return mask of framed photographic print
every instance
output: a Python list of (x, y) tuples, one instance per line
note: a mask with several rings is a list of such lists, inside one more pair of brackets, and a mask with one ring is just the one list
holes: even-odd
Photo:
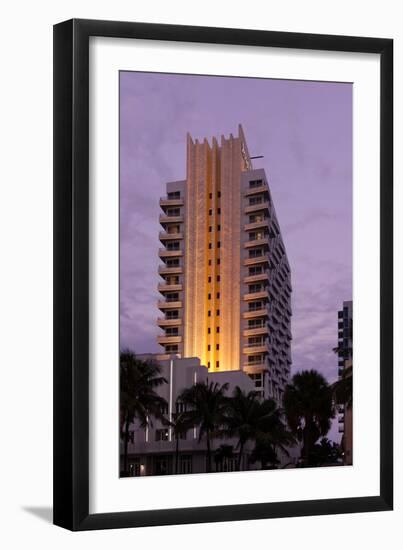
[(390, 510), (393, 504), (392, 378), (393, 312), (393, 204), (392, 107), (393, 43), (391, 39), (351, 37), (71, 19), (54, 27), (54, 523), (68, 529), (81, 530)]

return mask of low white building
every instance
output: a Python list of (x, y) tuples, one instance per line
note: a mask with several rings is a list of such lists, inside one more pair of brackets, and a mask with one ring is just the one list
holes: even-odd
[[(199, 433), (197, 427), (193, 428), (185, 433), (177, 440), (171, 427), (163, 425), (161, 421), (152, 419), (152, 424), (145, 428), (137, 424), (131, 425), (128, 452), (129, 472), (131, 476), (152, 475), (201, 473), (206, 472), (206, 442), (204, 437), (199, 443)], [(255, 391), (254, 383), (248, 375), (242, 371), (208, 372), (207, 367), (200, 365), (199, 358), (171, 359), (158, 361), (162, 369), (161, 375), (169, 382), (159, 387), (158, 392), (167, 402), (167, 407), (164, 412), (167, 419), (172, 419), (176, 413), (180, 413), (183, 406), (177, 399), (182, 390), (200, 382), (216, 382), (220, 384), (228, 383), (227, 396), (231, 395), (237, 385), (245, 392)], [(237, 439), (213, 440), (212, 449), (213, 454), (212, 463), (213, 471), (235, 471)], [(249, 443), (244, 450), (242, 470), (259, 468), (258, 464), (249, 466), (248, 455), (253, 447), (253, 443)], [(226, 445), (221, 461), (215, 451), (222, 445)], [(282, 463), (293, 462), (291, 457), (279, 457)], [(155, 355), (139, 355), (141, 359), (155, 359)], [(123, 461), (123, 444), (121, 444), (121, 464)], [(228, 451), (232, 445), (233, 455)]]

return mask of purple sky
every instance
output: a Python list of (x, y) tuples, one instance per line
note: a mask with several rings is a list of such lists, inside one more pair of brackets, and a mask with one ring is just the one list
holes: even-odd
[(293, 290), (292, 299), (292, 348), (293, 370), (316, 368), (332, 381), (337, 377), (337, 357), (331, 350), (337, 343), (337, 312), (344, 300), (352, 299), (352, 84), (332, 83), (122, 72), (120, 78), (121, 177), (121, 347), (129, 347), (139, 353), (160, 351), (155, 339), (159, 331), (156, 325), (158, 292), (157, 285), (159, 214), (158, 198), (165, 195), (165, 182), (184, 179), (186, 166), (186, 131), (196, 138), (226, 135), (237, 132), (238, 123), (242, 123), (251, 155), (264, 155), (264, 159), (254, 161), (254, 168), (265, 167), (291, 268)]

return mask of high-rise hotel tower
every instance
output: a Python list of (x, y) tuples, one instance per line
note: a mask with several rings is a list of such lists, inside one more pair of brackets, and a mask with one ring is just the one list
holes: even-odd
[(254, 380), (256, 389), (262, 394), (280, 400), (289, 377), (291, 362), (290, 343), (291, 295), (290, 268), (264, 169), (253, 169), (242, 127), (240, 125), (238, 136), (222, 137), (220, 143), (213, 137), (211, 146), (205, 138), (202, 143), (187, 136), (187, 162), (186, 181), (167, 182), (167, 196), (160, 199), (161, 247), (159, 253), (162, 264), (159, 268), (161, 300), (157, 303), (162, 315), (157, 322), (163, 333), (157, 340), (165, 350), (160, 359), (166, 359), (173, 354), (183, 357), (197, 357), (212, 371), (244, 370)]

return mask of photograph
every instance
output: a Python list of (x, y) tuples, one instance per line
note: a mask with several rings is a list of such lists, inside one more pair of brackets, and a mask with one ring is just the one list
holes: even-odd
[(352, 465), (353, 458), (352, 415), (352, 83), (324, 82), (123, 71), (119, 72), (120, 237), (120, 477), (126, 477)]

